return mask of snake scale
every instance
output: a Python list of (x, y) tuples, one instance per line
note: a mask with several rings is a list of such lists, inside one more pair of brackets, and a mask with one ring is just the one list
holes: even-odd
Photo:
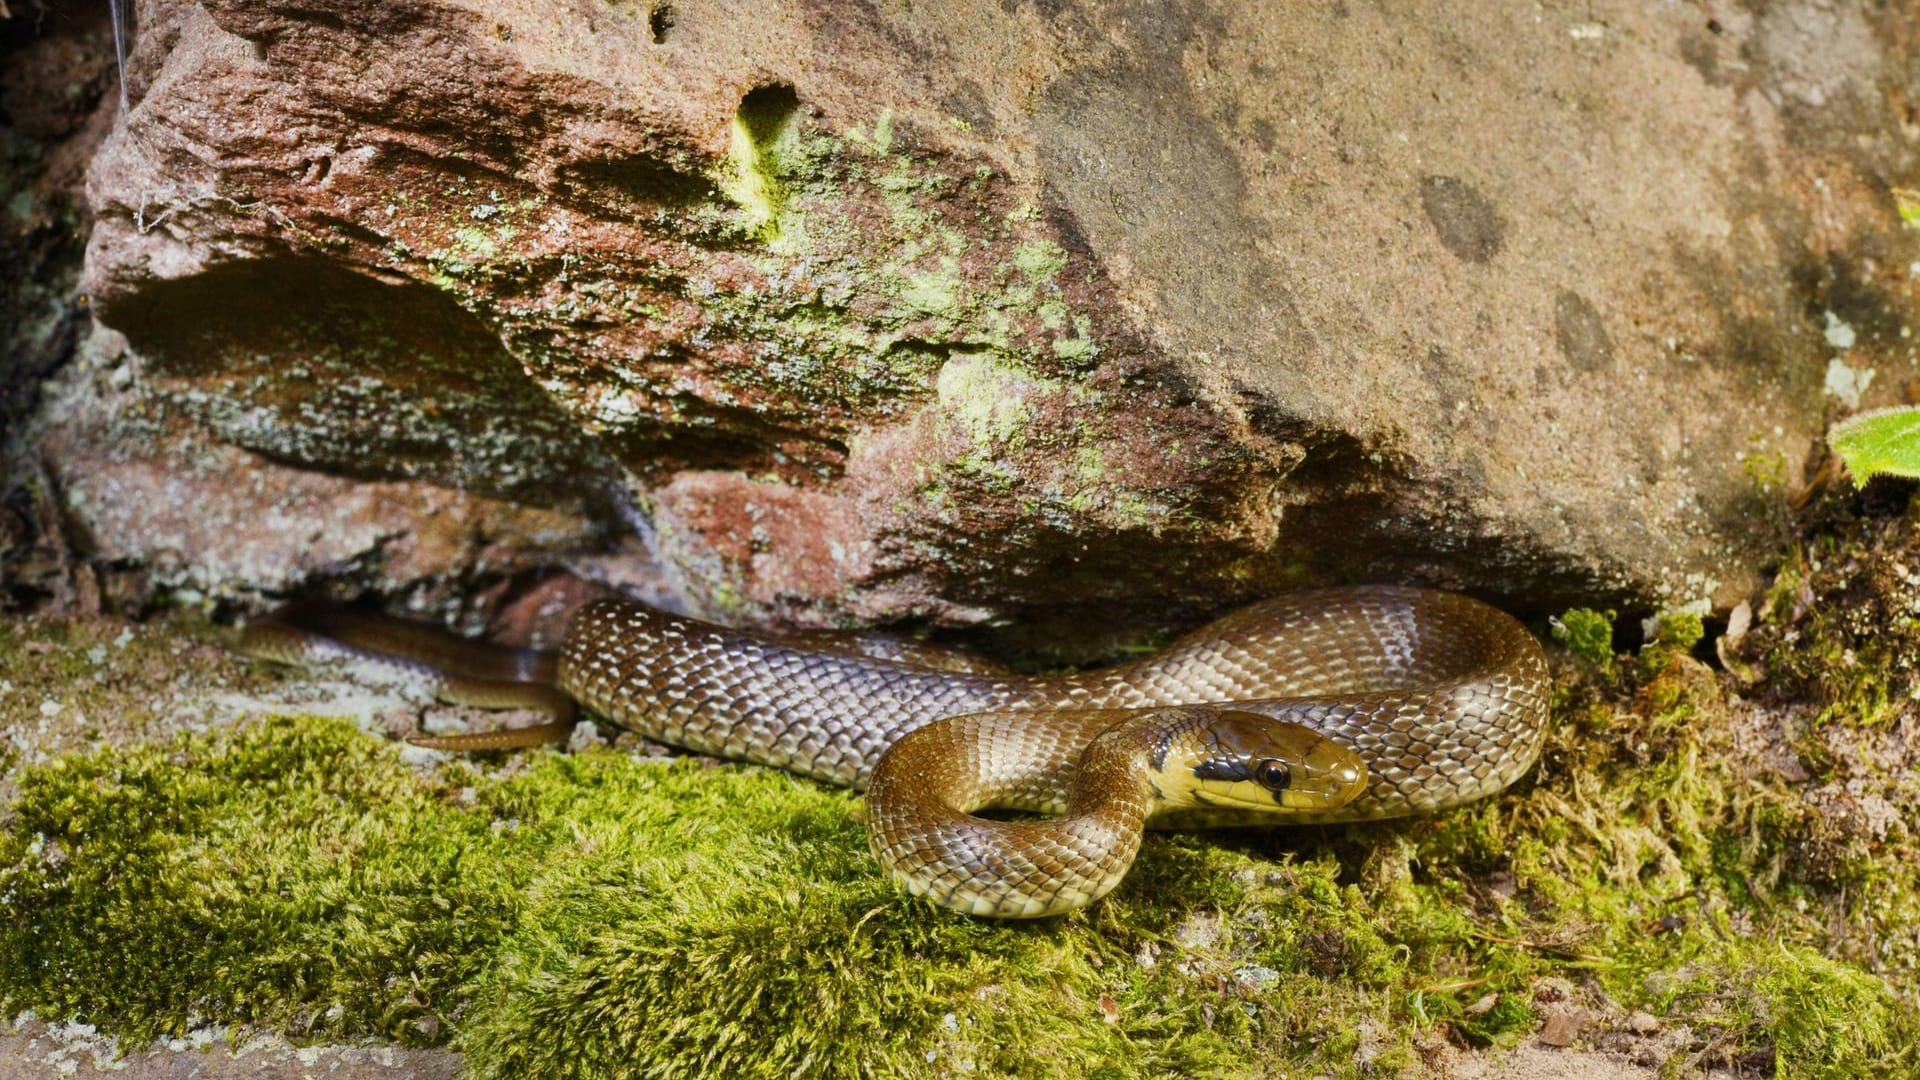
[[(443, 696), (480, 704), (522, 703), (550, 711), (554, 721), (533, 731), (416, 741), (461, 750), (517, 745), (566, 730), (573, 702), (647, 737), (707, 754), (771, 765), (868, 792), (870, 848), (896, 883), (943, 906), (985, 917), (1038, 917), (1082, 908), (1116, 886), (1135, 857), (1144, 827), (1360, 821), (1444, 809), (1499, 791), (1532, 767), (1545, 735), (1550, 680), (1541, 647), (1518, 621), (1464, 596), (1406, 587), (1362, 586), (1290, 594), (1254, 604), (1189, 634), (1155, 655), (1079, 674), (1029, 675), (959, 669), (937, 653), (874, 658), (849, 647), (732, 630), (620, 600), (594, 600), (575, 614), (550, 677), (522, 652), (466, 652), (457, 639), (359, 615), (279, 617), (248, 628), (244, 650), (295, 663), (334, 656), (375, 656), (441, 675)], [(1054, 815), (1039, 820), (993, 821), (972, 813), (988, 806)]]

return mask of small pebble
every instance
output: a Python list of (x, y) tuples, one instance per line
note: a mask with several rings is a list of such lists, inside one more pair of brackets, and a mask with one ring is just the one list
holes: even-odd
[(1578, 1039), (1583, 1023), (1583, 1019), (1578, 1010), (1556, 1010), (1547, 1014), (1538, 1036), (1539, 1041), (1544, 1045), (1563, 1048), (1571, 1045)]
[(1646, 1036), (1654, 1034), (1660, 1031), (1662, 1025), (1660, 1019), (1645, 1011), (1636, 1011), (1629, 1016), (1626, 1022), (1627, 1028), (1636, 1034)]
[(1261, 965), (1247, 965), (1235, 970), (1235, 978), (1243, 985), (1257, 989), (1267, 989), (1279, 981), (1280, 975), (1277, 970)]
[(1490, 875), (1487, 881), (1487, 889), (1494, 898), (1503, 902), (1512, 900), (1517, 894), (1517, 883), (1514, 875), (1506, 871), (1497, 871)]
[(1143, 943), (1135, 957), (1137, 966), (1144, 970), (1151, 970), (1157, 965), (1159, 950), (1157, 943), (1150, 941)]

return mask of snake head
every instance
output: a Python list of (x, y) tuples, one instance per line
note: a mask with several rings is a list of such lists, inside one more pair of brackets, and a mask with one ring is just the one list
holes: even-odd
[(1365, 789), (1369, 773), (1356, 752), (1304, 726), (1245, 711), (1207, 708), (1189, 730), (1171, 737), (1155, 785), (1170, 806), (1182, 808), (1224, 809), (1274, 813), (1322, 813), (1348, 804)]

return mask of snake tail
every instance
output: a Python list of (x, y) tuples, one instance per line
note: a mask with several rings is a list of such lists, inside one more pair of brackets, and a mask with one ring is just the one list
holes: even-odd
[(259, 659), (300, 666), (334, 663), (369, 665), (391, 675), (423, 685), (443, 702), (489, 709), (526, 709), (545, 713), (550, 718), (543, 723), (461, 735), (413, 735), (408, 742), (426, 748), (462, 752), (516, 749), (565, 740), (577, 723), (577, 703), (555, 685), (557, 654), (533, 649), (513, 649), (470, 640), (433, 627), (368, 612), (318, 605), (297, 605), (250, 622), (242, 632), (239, 651)]

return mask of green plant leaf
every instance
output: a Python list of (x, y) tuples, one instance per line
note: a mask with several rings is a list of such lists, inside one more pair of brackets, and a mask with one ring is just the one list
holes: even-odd
[(1897, 211), (1903, 222), (1910, 227), (1920, 227), (1920, 190), (1896, 187), (1891, 189), (1891, 193), (1894, 198)]
[(1857, 485), (1864, 485), (1871, 477), (1881, 474), (1920, 478), (1920, 407), (1901, 406), (1864, 412), (1832, 427), (1828, 435), (1828, 443), (1842, 459)]

